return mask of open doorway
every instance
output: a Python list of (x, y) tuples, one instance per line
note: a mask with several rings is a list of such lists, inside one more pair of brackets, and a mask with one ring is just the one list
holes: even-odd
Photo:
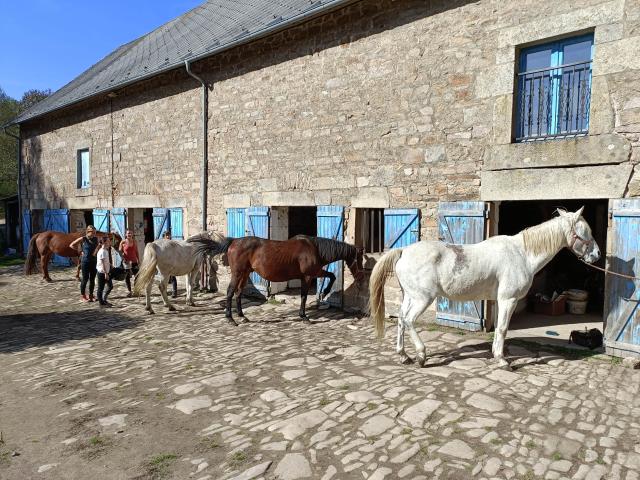
[[(528, 338), (542, 343), (566, 345), (571, 331), (596, 328), (604, 332), (603, 322), (605, 281), (604, 273), (591, 268), (579, 261), (573, 253), (567, 249), (562, 249), (534, 278), (533, 283), (526, 297), (520, 301), (510, 322), (508, 338)], [(593, 236), (603, 254), (597, 265), (604, 266), (607, 241), (608, 203), (606, 199), (595, 200), (508, 201), (500, 203), (499, 208), (497, 233), (501, 235), (513, 235), (530, 226), (536, 225), (552, 218), (559, 207), (574, 211), (584, 206), (583, 216), (591, 227)], [(586, 304), (573, 300), (571, 307), (567, 301), (564, 308), (549, 309), (541, 304), (540, 296), (545, 300), (561, 294), (569, 290), (577, 290), (586, 292)], [(577, 295), (585, 295), (577, 291)], [(584, 309), (584, 313), (576, 313)]]
[[(288, 238), (291, 238), (297, 235), (317, 236), (317, 207), (313, 206), (296, 206), (292, 207), (288, 207)], [(295, 279), (288, 282), (288, 288), (300, 288), (300, 280)], [(309, 292), (310, 295), (314, 295), (316, 291), (316, 285), (314, 281)]]
[(143, 210), (143, 231), (144, 243), (146, 244), (154, 241), (154, 235), (153, 212), (153, 208), (147, 208)]

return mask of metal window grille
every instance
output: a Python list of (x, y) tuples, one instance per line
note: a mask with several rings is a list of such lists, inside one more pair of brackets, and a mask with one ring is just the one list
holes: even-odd
[(360, 226), (360, 230), (362, 241), (362, 245), (365, 249), (365, 253), (382, 253), (384, 250), (384, 209), (363, 209)]
[(518, 74), (518, 100), (516, 141), (522, 142), (539, 140), (556, 137), (565, 137), (586, 135), (588, 131), (591, 85), (591, 61), (588, 61), (529, 71)]

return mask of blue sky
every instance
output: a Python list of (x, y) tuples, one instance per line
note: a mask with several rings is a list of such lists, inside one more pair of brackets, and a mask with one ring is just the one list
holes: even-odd
[(3, 2), (0, 19), (0, 87), (11, 97), (20, 98), (25, 91), (35, 88), (57, 90), (119, 46), (144, 34), (204, 2), (204, 0), (24, 0)]

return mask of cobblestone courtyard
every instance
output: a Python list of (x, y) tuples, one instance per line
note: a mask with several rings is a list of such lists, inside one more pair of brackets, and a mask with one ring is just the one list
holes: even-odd
[(601, 358), (577, 359), (567, 354), (508, 345), (515, 371), (496, 370), (489, 360), (489, 336), (418, 326), (430, 356), (428, 368), (400, 365), (394, 351), (395, 329), (391, 322), (385, 342), (377, 343), (367, 320), (332, 310), (310, 310), (312, 325), (295, 322), (297, 306), (292, 302), (248, 306), (245, 311), (251, 322), (234, 328), (224, 323), (220, 295), (197, 295), (197, 307), (185, 307), (182, 294), (174, 314), (156, 304), (156, 316), (145, 315), (142, 299), (124, 299), (125, 285), (116, 281), (111, 309), (99, 310), (96, 304), (80, 304), (72, 271), (53, 271), (54, 284), (45, 284), (36, 276), (23, 278), (20, 267), (0, 269), (0, 478), (5, 479), (287, 479), (457, 479), (484, 478), (531, 479), (640, 479), (640, 373)]

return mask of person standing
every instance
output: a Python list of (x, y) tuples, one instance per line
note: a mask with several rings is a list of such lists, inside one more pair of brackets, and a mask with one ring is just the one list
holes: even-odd
[[(80, 286), (81, 298), (84, 302), (94, 302), (94, 290), (96, 274), (96, 254), (99, 246), (95, 227), (91, 225), (86, 227), (86, 235), (75, 240), (70, 244), (70, 248), (74, 249), (81, 244), (81, 267), (82, 277)], [(87, 297), (86, 292), (87, 283), (89, 283), (89, 297)]]
[[(110, 306), (112, 305), (106, 300), (113, 287), (111, 276), (110, 274), (112, 269), (114, 255), (116, 254), (115, 250), (111, 247), (111, 240), (108, 236), (103, 239), (102, 245), (97, 254), (97, 265), (98, 287), (97, 292), (98, 300), (101, 306)], [(107, 287), (105, 291), (105, 286)]]
[[(175, 276), (170, 276), (169, 278), (169, 282), (171, 282), (173, 291), (172, 292), (172, 297), (175, 298), (177, 297), (177, 281)], [(172, 230), (168, 229), (163, 233), (163, 238), (168, 240), (172, 240), (172, 236), (171, 231)]]
[(120, 244), (119, 249), (123, 257), (123, 267), (126, 273), (125, 281), (128, 292), (127, 297), (132, 297), (131, 278), (137, 271), (139, 260), (139, 256), (137, 244), (132, 231), (133, 230), (127, 229), (125, 233), (125, 239)]

